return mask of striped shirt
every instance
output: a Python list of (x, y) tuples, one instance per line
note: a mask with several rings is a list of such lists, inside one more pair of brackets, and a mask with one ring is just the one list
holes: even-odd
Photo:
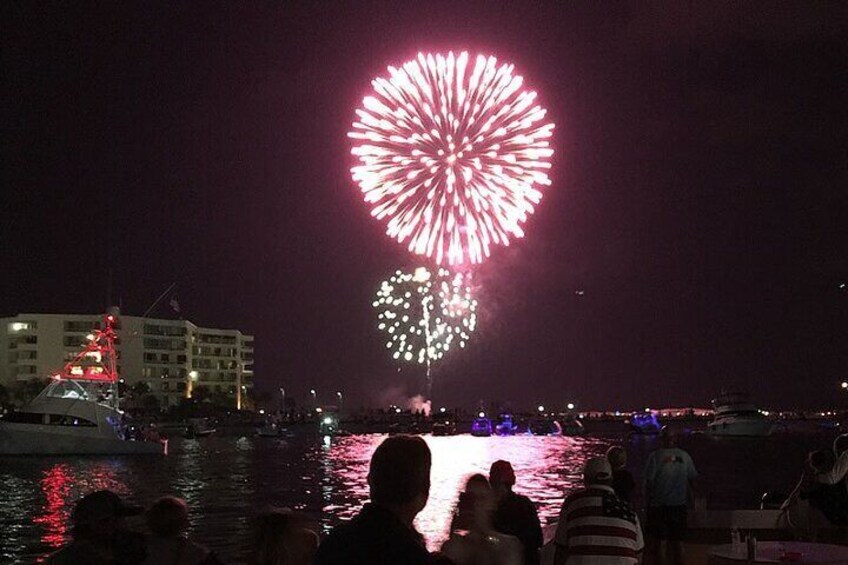
[(592, 485), (588, 488), (581, 490), (571, 495), (564, 501), (557, 528), (555, 543), (567, 552), (567, 565), (630, 565), (638, 562), (638, 554), (644, 547), (642, 531), (637, 517), (627, 502), (617, 497), (612, 487), (604, 485)]

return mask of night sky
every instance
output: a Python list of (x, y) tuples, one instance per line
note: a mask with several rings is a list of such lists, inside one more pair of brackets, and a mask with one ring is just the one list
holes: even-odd
[[(536, 2), (260, 3), (121, 2), (96, 4), (27, 2), (2, 4), (2, 200), (0, 204), (0, 316), (24, 312), (96, 313), (106, 306), (109, 265), (113, 272), (112, 295), (125, 314), (140, 315), (172, 281), (183, 316), (200, 325), (234, 327), (256, 335), (256, 386), (269, 392), (281, 386), (302, 399), (312, 386), (326, 402), (340, 388), (352, 404), (393, 402), (415, 391), (422, 372), (407, 364), (400, 373), (387, 353), (370, 305), (380, 280), (399, 267), (419, 264), (372, 219), (348, 173), (353, 160), (346, 134), (373, 77), (423, 51), (470, 50), (513, 62), (555, 121), (553, 182), (527, 226), (527, 238), (495, 253), (476, 274), (481, 304), (480, 329), (468, 347), (436, 367), (435, 402), (470, 405), (479, 399), (510, 399), (516, 409), (543, 401), (612, 408), (666, 405), (705, 405), (722, 387), (748, 390), (766, 407), (813, 406), (832, 403), (848, 373), (848, 278), (848, 5), (819, 2), (701, 3)], [(175, 316), (164, 304), (153, 315)]]

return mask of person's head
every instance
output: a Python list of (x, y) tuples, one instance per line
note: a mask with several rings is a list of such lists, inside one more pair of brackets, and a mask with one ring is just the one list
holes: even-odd
[(808, 457), (810, 467), (817, 473), (821, 473), (830, 471), (835, 461), (834, 455), (831, 451), (822, 449), (811, 452)]
[(833, 448), (833, 452), (836, 457), (842, 456), (842, 453), (848, 450), (848, 434), (843, 434), (838, 436), (834, 441)]
[(492, 514), (495, 508), (494, 494), (488, 481), (483, 474), (474, 474), (467, 480), (464, 491), (460, 493), (457, 508), (457, 515), (456, 526), (461, 529), (476, 530), (489, 529)]
[(612, 469), (610, 464), (606, 457), (595, 457), (588, 460), (584, 467), (583, 476), (584, 482), (587, 486), (594, 485), (608, 485), (612, 484)]
[(431, 452), (424, 440), (416, 436), (399, 435), (387, 438), (376, 449), (371, 459), (368, 477), (371, 499), (374, 503), (394, 509), (412, 518), (425, 507), (429, 496), (430, 484)]
[(73, 537), (78, 540), (84, 539), (95, 542), (108, 542), (123, 526), (123, 521), (125, 517), (138, 515), (143, 512), (142, 508), (125, 503), (117, 494), (108, 490), (100, 490), (87, 495), (78, 501), (72, 513)]
[(660, 440), (662, 447), (667, 448), (671, 448), (676, 446), (676, 435), (673, 429), (668, 426), (663, 426), (660, 431)]
[(154, 535), (164, 537), (178, 537), (185, 533), (189, 525), (187, 506), (183, 500), (172, 496), (165, 496), (154, 502), (148, 510), (146, 514), (146, 520), (148, 528)]
[(614, 471), (624, 469), (627, 462), (627, 457), (625, 449), (620, 446), (611, 446), (606, 453), (606, 457)]
[(312, 563), (318, 546), (318, 539), (316, 534), (306, 526), (306, 519), (286, 508), (278, 509), (272, 508), (261, 513), (255, 520), (252, 533), (251, 565), (306, 565)]
[(509, 462), (504, 460), (498, 460), (491, 465), (489, 475), (489, 482), (492, 488), (500, 492), (510, 491), (515, 484), (516, 480), (515, 474), (513, 468)]

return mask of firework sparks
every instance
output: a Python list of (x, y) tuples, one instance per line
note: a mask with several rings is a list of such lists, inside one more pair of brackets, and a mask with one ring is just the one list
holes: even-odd
[(481, 263), (489, 255), (492, 244), (508, 245), (511, 237), (524, 237), (522, 226), (542, 197), (539, 187), (549, 185), (550, 158), (553, 154), (549, 141), (554, 125), (545, 121), (546, 110), (536, 103), (536, 93), (522, 89), (523, 77), (513, 74), (513, 65), (499, 64), (494, 57), (478, 56), (472, 66), (465, 51), (456, 56), (424, 54), (398, 68), (388, 67), (389, 77), (372, 80), (373, 95), (365, 98), (349, 136), (355, 142), (351, 152), (360, 162), (351, 171), (375, 217), (387, 223), (387, 234), (402, 243), (408, 241), (409, 251), (432, 258), (439, 264)]
[(476, 328), (477, 301), (473, 297), (464, 275), (460, 273), (453, 274), (445, 268), (440, 268), (433, 274), (426, 268), (422, 267), (409, 274), (398, 270), (387, 280), (382, 283), (372, 304), (378, 312), (378, 329), (387, 334), (386, 348), (390, 350), (394, 359), (428, 365), (443, 358), (452, 347), (464, 348)]

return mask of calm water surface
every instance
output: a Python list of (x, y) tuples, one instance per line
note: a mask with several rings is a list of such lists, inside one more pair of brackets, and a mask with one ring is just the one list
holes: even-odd
[[(244, 545), (252, 515), (268, 505), (292, 507), (309, 515), (324, 534), (342, 519), (351, 518), (367, 499), (366, 471), (371, 454), (385, 436), (363, 435), (326, 441), (312, 435), (285, 440), (250, 437), (213, 437), (196, 440), (172, 440), (170, 456), (163, 458), (136, 457), (86, 458), (0, 458), (0, 563), (26, 563), (39, 561), (68, 538), (69, 515), (74, 502), (90, 491), (109, 488), (144, 506), (166, 493), (184, 497), (191, 509), (191, 531), (197, 540), (215, 549), (226, 560), (240, 562), (245, 556)], [(511, 461), (518, 477), (516, 490), (536, 501), (543, 523), (555, 521), (564, 496), (579, 486), (581, 468), (587, 458), (603, 453), (613, 443), (625, 443), (629, 454), (629, 465), (638, 478), (647, 454), (656, 447), (653, 439), (610, 437), (541, 437), (479, 438), (464, 435), (449, 437), (424, 437), (433, 452), (431, 501), (416, 520), (431, 549), (438, 548), (446, 538), (450, 515), (463, 482), (473, 472), (487, 473), (491, 463), (499, 458)], [(783, 437), (753, 440), (720, 441), (697, 435), (683, 439), (683, 446), (691, 452), (702, 476), (701, 487), (712, 507), (755, 507), (763, 490), (786, 490), (798, 475), (805, 450), (829, 445), (831, 437)]]

